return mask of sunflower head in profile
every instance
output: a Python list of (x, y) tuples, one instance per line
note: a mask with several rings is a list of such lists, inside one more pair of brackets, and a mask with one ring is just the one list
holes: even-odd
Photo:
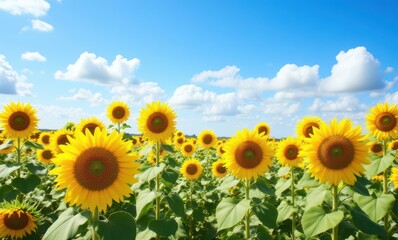
[(280, 163), (285, 166), (294, 167), (298, 166), (301, 162), (302, 162), (303, 158), (299, 156), (299, 154), (301, 150), (302, 145), (302, 141), (299, 139), (291, 137), (287, 137), (286, 139), (282, 140), (278, 143), (278, 146), (276, 152), (276, 156)]
[(385, 103), (379, 103), (374, 107), (370, 109), (370, 113), (367, 114), (366, 119), (366, 126), (370, 134), (374, 136), (379, 140), (387, 140), (394, 139), (398, 137), (398, 108), (396, 105)]
[(227, 170), (222, 159), (220, 159), (212, 163), (212, 172), (215, 177), (220, 178), (221, 178), (227, 175)]
[(194, 153), (196, 149), (196, 146), (191, 142), (193, 141), (187, 141), (181, 146), (180, 150), (182, 154), (182, 155), (187, 156), (192, 156)]
[(299, 121), (296, 127), (296, 132), (297, 136), (305, 141), (311, 137), (313, 133), (315, 128), (319, 129), (321, 127), (326, 124), (320, 117), (316, 116), (305, 116), (304, 118)]
[(107, 207), (112, 205), (112, 200), (119, 202), (132, 193), (130, 185), (137, 181), (133, 176), (138, 173), (137, 169), (139, 165), (136, 161), (138, 158), (137, 154), (130, 152), (132, 145), (130, 141), (123, 141), (123, 135), (115, 132), (108, 134), (106, 129), (101, 130), (97, 127), (92, 135), (88, 130), (85, 134), (77, 131), (75, 138), (70, 138), (70, 144), (61, 146), (63, 153), (58, 154), (52, 161), (57, 166), (49, 173), (56, 176), (56, 186), (58, 190), (66, 189), (65, 201), (71, 205), (81, 206), (82, 209), (89, 208), (93, 213), (96, 207), (100, 211), (106, 211)]
[(76, 126), (75, 131), (79, 131), (83, 133), (85, 133), (86, 130), (89, 130), (93, 135), (95, 128), (105, 129), (106, 127), (98, 118), (94, 117), (89, 117), (91, 118), (82, 119), (78, 125)]
[(392, 150), (398, 150), (398, 140), (394, 140), (392, 141), (388, 144), (388, 148)]
[(259, 122), (255, 127), (255, 129), (258, 133), (259, 134), (263, 136), (270, 136), (271, 129), (269, 125), (265, 122)]
[(190, 158), (192, 159), (185, 160), (182, 165), (180, 171), (183, 176), (187, 179), (191, 180), (195, 180), (199, 178), (202, 172), (202, 166), (200, 162), (195, 158)]
[(44, 146), (50, 146), (51, 133), (49, 132), (42, 132), (40, 135), (39, 139), (39, 143)]
[(319, 129), (315, 128), (312, 136), (303, 147), (302, 153), (306, 160), (307, 164), (307, 169), (309, 173), (321, 182), (326, 182), (332, 185), (338, 185), (341, 181), (347, 184), (352, 185), (356, 182), (356, 177), (361, 175), (365, 171), (362, 164), (369, 164), (368, 155), (368, 147), (364, 141), (365, 137), (361, 134), (361, 130), (359, 126), (353, 128), (351, 120), (344, 119), (339, 122), (335, 119), (330, 122), (330, 125), (323, 126)]
[(107, 116), (110, 121), (115, 124), (123, 123), (127, 121), (130, 115), (130, 110), (128, 106), (125, 102), (121, 101), (114, 101), (108, 106), (107, 111)]
[(4, 106), (4, 111), (0, 113), (0, 128), (3, 128), (9, 138), (28, 138), (36, 131), (38, 123), (38, 119), (36, 115), (36, 110), (28, 103), (12, 102), (9, 104)]
[(219, 145), (218, 144), (216, 151), (218, 155), (218, 156), (222, 157), (225, 152), (224, 149), (224, 143), (223, 143)]
[(393, 184), (395, 189), (398, 189), (398, 167), (393, 167), (392, 170), (391, 177), (390, 175), (390, 180)]
[(373, 153), (377, 155), (378, 156), (382, 156), (383, 154), (383, 147), (382, 143), (376, 141), (372, 141), (367, 144), (368, 146), (368, 151)]
[(36, 152), (37, 159), (42, 163), (46, 165), (52, 163), (52, 159), (53, 159), (55, 155), (52, 151), (51, 149), (47, 148), (43, 149), (37, 149)]
[(62, 151), (61, 146), (69, 144), (70, 140), (69, 139), (73, 137), (74, 137), (74, 132), (71, 131), (66, 129), (60, 129), (55, 132), (55, 133), (51, 135), (50, 142), (51, 149), (56, 153), (61, 153)]
[(215, 134), (212, 130), (204, 130), (198, 135), (197, 139), (200, 145), (205, 148), (209, 148), (213, 147), (217, 145), (217, 138)]
[(22, 239), (32, 234), (37, 231), (37, 226), (41, 224), (43, 220), (43, 218), (37, 209), (36, 205), (25, 202), (20, 203), (19, 201), (15, 200), (11, 202), (3, 202), (0, 207), (0, 238), (11, 239)]
[(234, 176), (240, 179), (255, 179), (269, 170), (269, 168), (272, 164), (271, 159), (273, 152), (269, 143), (264, 136), (254, 129), (254, 130), (243, 129), (242, 131), (237, 131), (236, 136), (231, 137), (225, 144), (223, 158), (227, 170)]
[(170, 107), (167, 103), (163, 103), (156, 101), (150, 104), (146, 104), (146, 108), (140, 110), (140, 115), (138, 119), (138, 130), (146, 137), (151, 141), (160, 141), (165, 140), (172, 137), (173, 133), (175, 130), (176, 121), (175, 123), (176, 113)]

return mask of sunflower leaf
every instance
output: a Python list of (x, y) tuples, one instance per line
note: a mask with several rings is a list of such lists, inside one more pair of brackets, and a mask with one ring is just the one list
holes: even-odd
[(361, 231), (367, 234), (380, 235), (386, 235), (386, 232), (384, 228), (380, 225), (369, 219), (368, 215), (361, 210), (358, 206), (354, 206), (356, 207), (350, 208), (350, 211), (354, 225)]
[(15, 163), (13, 164), (6, 164), (0, 165), (0, 179), (6, 178), (7, 177), (12, 173), (23, 166), (22, 165), (21, 163)]
[(250, 200), (244, 199), (239, 202), (238, 200), (231, 198), (226, 198), (222, 200), (221, 200), (216, 209), (216, 216), (218, 228), (218, 231), (232, 227), (239, 223), (242, 220), (246, 213), (250, 208)]
[(164, 144), (163, 145), (162, 143), (161, 148), (166, 151), (171, 153), (175, 153), (175, 151), (172, 146)]
[(169, 196), (166, 196), (165, 198), (170, 208), (177, 216), (181, 217), (185, 217), (185, 214), (184, 203), (180, 196), (176, 193), (174, 193)]
[(100, 220), (98, 224), (98, 234), (101, 240), (111, 239), (130, 239), (134, 240), (136, 236), (136, 224), (134, 218), (130, 213), (122, 211), (112, 213), (106, 220)]
[(160, 163), (159, 166), (154, 166), (147, 169), (144, 172), (137, 174), (138, 179), (144, 181), (149, 181), (155, 178), (158, 174), (162, 172), (166, 165), (164, 163)]
[(38, 149), (39, 149), (43, 150), (44, 148), (41, 144), (34, 142), (32, 142), (27, 140), (24, 142), (24, 146), (31, 148)]
[(395, 159), (395, 151), (390, 151), (388, 154), (382, 157), (371, 161), (371, 164), (367, 165), (364, 165), (364, 167), (366, 171), (366, 175), (370, 178), (384, 171), (389, 167), (390, 167), (393, 162)]
[(10, 139), (6, 140), (3, 144), (0, 145), (0, 150), (3, 150), (13, 146), (13, 141)]
[(174, 220), (176, 219), (164, 219), (160, 220), (153, 220), (149, 222), (148, 227), (151, 230), (159, 235), (159, 236), (166, 237), (173, 235), (177, 232), (178, 228), (178, 223)]
[(292, 181), (291, 179), (285, 180), (287, 179), (280, 178), (276, 184), (275, 188), (276, 188), (275, 194), (278, 196), (279, 196), (286, 190), (291, 186), (291, 181)]
[(150, 208), (152, 203), (156, 198), (160, 196), (160, 194), (152, 191), (152, 193), (149, 189), (145, 189), (138, 194), (136, 201), (136, 220), (138, 220), (148, 212)]
[(327, 213), (320, 207), (315, 206), (311, 208), (304, 212), (302, 219), (302, 224), (305, 235), (309, 238), (324, 232), (336, 226), (341, 222), (344, 217), (344, 212), (340, 210), (329, 213)]
[(353, 198), (354, 202), (356, 202), (361, 209), (367, 214), (372, 221), (376, 222), (385, 216), (392, 208), (395, 200), (394, 195), (390, 194), (384, 194), (384, 193), (379, 197), (372, 195), (374, 196), (364, 196), (357, 193), (354, 193)]
[(31, 175), (26, 178), (22, 178), (18, 177), (13, 179), (12, 182), (12, 186), (13, 186), (19, 190), (24, 193), (28, 193), (34, 190), (41, 182), (40, 178), (35, 175)]
[(294, 207), (291, 205), (290, 205), (285, 201), (281, 201), (281, 202), (277, 208), (278, 211), (277, 222), (281, 222), (289, 218), (295, 211)]
[(278, 215), (278, 211), (273, 204), (265, 203), (263, 204), (259, 204), (252, 207), (252, 209), (254, 213), (261, 222), (264, 225), (269, 228), (275, 228)]
[(154, 144), (148, 144), (143, 148), (142, 149), (139, 153), (139, 155), (144, 156), (142, 155), (147, 155), (152, 151)]

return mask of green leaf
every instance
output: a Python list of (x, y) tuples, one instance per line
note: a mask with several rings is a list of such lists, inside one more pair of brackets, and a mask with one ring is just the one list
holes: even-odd
[(170, 183), (175, 184), (179, 177), (179, 173), (178, 173), (172, 169), (169, 168), (167, 169), (166, 170), (162, 172), (162, 178), (166, 181)]
[(307, 173), (304, 173), (302, 177), (297, 184), (296, 189), (300, 189), (307, 188), (315, 187), (319, 185), (319, 182), (313, 178), (312, 179), (311, 175), (306, 172)]
[(269, 240), (273, 240), (272, 236), (270, 235), (265, 227), (261, 225), (259, 225), (257, 229), (257, 238), (255, 239)]
[(252, 207), (252, 210), (257, 217), (263, 224), (264, 225), (269, 228), (275, 228), (278, 215), (278, 211), (273, 204), (265, 203), (263, 204), (256, 205)]
[(282, 193), (283, 192), (288, 189), (291, 185), (291, 179), (285, 180), (287, 179), (280, 178), (276, 184), (275, 188), (276, 188), (275, 194), (278, 196), (280, 196)]
[(226, 198), (222, 200), (221, 200), (216, 209), (216, 217), (217, 221), (218, 231), (232, 227), (239, 223), (243, 218), (250, 207), (250, 201), (245, 199), (244, 199), (239, 202), (238, 200), (231, 198)]
[(160, 163), (159, 166), (154, 166), (147, 169), (143, 172), (137, 175), (138, 179), (140, 179), (142, 181), (149, 181), (153, 179), (161, 172), (162, 172), (165, 167), (165, 165), (164, 163)]
[(102, 240), (113, 239), (130, 239), (134, 240), (136, 235), (136, 226), (134, 218), (131, 214), (123, 211), (119, 211), (111, 214), (108, 219), (104, 220), (100, 220), (98, 224), (98, 231), (97, 233)]
[(290, 205), (285, 201), (281, 201), (281, 202), (277, 209), (278, 211), (278, 213), (277, 222), (281, 222), (289, 218), (295, 211), (295, 210), (292, 205)]
[(376, 160), (371, 160), (371, 164), (367, 165), (364, 165), (364, 167), (366, 171), (366, 175), (370, 178), (384, 171), (389, 167), (390, 167), (393, 162), (395, 159), (395, 152), (393, 155), (392, 152), (391, 152), (386, 155), (380, 158), (374, 159)]
[(165, 237), (167, 237), (175, 234), (178, 228), (178, 226), (177, 222), (173, 219), (164, 219), (160, 220), (153, 220), (149, 222), (148, 228), (159, 235)]
[(356, 202), (361, 209), (367, 214), (372, 221), (376, 222), (385, 216), (392, 208), (394, 204), (395, 199), (393, 195), (391, 194), (387, 194), (383, 193), (380, 197), (374, 196), (365, 196), (355, 193), (354, 192), (353, 198), (354, 202)]
[(16, 163), (12, 164), (6, 164), (0, 165), (0, 179), (8, 177), (9, 175), (18, 169), (22, 167), (22, 164), (20, 163)]
[(161, 144), (161, 148), (166, 151), (171, 153), (175, 153), (175, 151), (172, 146), (164, 144)]
[(9, 139), (7, 140), (2, 144), (0, 146), (0, 150), (3, 150), (13, 146), (13, 141)]
[(372, 184), (367, 178), (363, 177), (358, 177), (353, 187), (352, 187), (354, 191), (361, 194), (365, 196), (369, 196), (370, 195), (368, 190), (366, 186)]
[(270, 196), (275, 196), (275, 192), (267, 181), (263, 178), (258, 178), (255, 184), (257, 188), (258, 189), (262, 192), (269, 195)]
[(289, 167), (282, 167), (278, 170), (277, 177), (281, 177), (284, 176), (289, 173), (289, 172), (291, 168)]
[(374, 222), (357, 206), (353, 207), (355, 208), (350, 208), (350, 211), (354, 225), (361, 231), (367, 234), (376, 235), (386, 235), (386, 231), (385, 231), (384, 227)]
[(223, 190), (234, 187), (235, 186), (238, 184), (239, 184), (240, 181), (236, 179), (232, 176), (226, 176), (220, 185), (220, 186), (217, 187), (218, 190)]
[(41, 144), (34, 142), (30, 142), (32, 141), (25, 140), (24, 145), (25, 146), (30, 148), (39, 149), (43, 150), (44, 148)]
[(5, 201), (3, 200), (10, 201), (14, 199), (15, 199), (18, 193), (19, 192), (12, 187), (8, 185), (4, 185), (0, 187), (0, 202)]
[(180, 217), (184, 217), (185, 215), (184, 203), (180, 196), (176, 193), (172, 193), (171, 196), (166, 196), (165, 198), (168, 203), (168, 204), (171, 209), (176, 215)]
[(161, 195), (158, 193), (157, 195), (155, 192), (151, 192), (149, 189), (145, 189), (139, 193), (136, 200), (136, 206), (137, 220), (141, 218), (142, 216), (146, 214), (148, 210), (148, 206), (152, 206), (149, 204), (152, 204), (153, 200), (154, 200)]
[(156, 233), (152, 231), (148, 228), (147, 228), (143, 231), (138, 233), (136, 237), (136, 239), (149, 240), (155, 238), (156, 238)]
[(48, 171), (49, 170), (45, 167), (39, 164), (35, 163), (28, 163), (24, 166), (33, 174), (38, 175), (47, 175)]
[(70, 239), (75, 236), (78, 232), (79, 228), (82, 225), (86, 224), (92, 214), (88, 211), (81, 212), (75, 215), (74, 214), (73, 208), (68, 208), (61, 214), (55, 222), (51, 225), (43, 236), (43, 240), (66, 240)]
[(151, 152), (152, 151), (154, 144), (147, 144), (144, 148), (143, 147), (139, 153), (139, 155), (143, 156), (144, 155), (148, 155), (150, 151)]
[(305, 209), (308, 209), (314, 206), (320, 206), (323, 202), (327, 194), (331, 192), (327, 191), (326, 190), (324, 185), (321, 185), (317, 187), (308, 192), (306, 199), (306, 204)]
[(302, 219), (302, 225), (304, 232), (307, 237), (312, 237), (316, 235), (324, 232), (336, 226), (341, 222), (344, 217), (344, 212), (339, 210), (327, 214), (321, 207), (313, 207), (304, 212)]
[(28, 193), (34, 190), (41, 182), (40, 178), (35, 175), (31, 175), (26, 178), (20, 178), (20, 177), (12, 179), (12, 185), (20, 191), (24, 193)]

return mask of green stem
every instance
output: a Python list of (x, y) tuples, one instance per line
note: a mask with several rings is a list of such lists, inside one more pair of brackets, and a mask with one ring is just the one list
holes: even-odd
[[(17, 163), (19, 164), (21, 161), (21, 146), (20, 146), (21, 144), (19, 136), (17, 139)], [(17, 169), (17, 176), (19, 179), (20, 175), (20, 169)]]
[(120, 133), (121, 128), (120, 123), (117, 123), (117, 132)]
[[(246, 213), (245, 220), (245, 235), (246, 239), (250, 239), (250, 209), (248, 209)], [(245, 181), (245, 199), (250, 201), (250, 197), (249, 193), (250, 187), (250, 181), (251, 180), (247, 179)]]
[[(336, 211), (338, 207), (338, 185), (334, 185), (332, 186), (333, 202), (333, 211)], [(332, 240), (338, 240), (338, 224), (333, 228), (332, 233)]]
[[(188, 239), (192, 239), (193, 233), (193, 217), (191, 214), (189, 217), (189, 228)], [(192, 206), (193, 185), (193, 181), (191, 180), (189, 180), (190, 190), (189, 196), (189, 200)]]
[[(294, 209), (295, 207), (295, 194), (294, 177), (294, 170), (293, 172), (294, 167), (291, 167), (291, 187), (292, 201), (292, 205)], [(295, 212), (293, 212), (292, 217), (292, 240), (295, 240), (296, 221), (295, 220)]]
[[(155, 218), (156, 220), (160, 220), (160, 197), (157, 197), (155, 201), (156, 201), (155, 212)], [(158, 140), (156, 143), (156, 166), (158, 166), (160, 161), (160, 144)], [(160, 189), (160, 173), (156, 175), (155, 181), (155, 189), (156, 193), (158, 193)], [(156, 239), (160, 239), (160, 237), (157, 233), (156, 238)]]
[(92, 240), (99, 240), (99, 237), (96, 232), (95, 229), (97, 227), (99, 219), (99, 214), (98, 207), (96, 207), (94, 213), (93, 211), (92, 220), (92, 224), (91, 228), (92, 232)]
[[(383, 173), (383, 192), (384, 194), (388, 193), (388, 167)], [(384, 227), (387, 232), (388, 230), (389, 225), (388, 223), (389, 217), (389, 213), (387, 213), (384, 217), (383, 219), (384, 223)], [(383, 141), (383, 158), (386, 155), (387, 151), (387, 145), (386, 141)]]

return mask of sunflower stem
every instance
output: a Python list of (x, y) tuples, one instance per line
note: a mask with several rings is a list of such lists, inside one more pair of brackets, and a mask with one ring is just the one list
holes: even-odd
[[(20, 143), (20, 139), (18, 136), (17, 141), (17, 163), (19, 164), (21, 161), (21, 148)], [(18, 167), (17, 172), (17, 176), (19, 179), (20, 175), (20, 170)]]
[[(388, 193), (388, 167), (383, 173), (383, 193)], [(388, 223), (389, 217), (389, 213), (387, 213), (384, 217), (383, 219), (384, 223), (384, 227), (387, 232), (388, 230), (389, 225)], [(387, 153), (387, 142), (385, 141), (383, 141), (383, 158)]]
[[(188, 232), (189, 239), (192, 239), (193, 233), (193, 218), (191, 214), (189, 217), (189, 234)], [(191, 205), (192, 203), (193, 187), (193, 180), (189, 180), (190, 190), (189, 199)]]
[(93, 213), (92, 218), (92, 229), (91, 227), (92, 233), (92, 240), (99, 240), (99, 236), (97, 234), (95, 230), (98, 224), (99, 218), (99, 214), (98, 207), (96, 207)]
[[(156, 203), (155, 216), (156, 220), (160, 220), (160, 197), (157, 197), (156, 199)], [(160, 161), (160, 144), (158, 140), (156, 143), (156, 166), (158, 166)], [(156, 194), (160, 189), (160, 173), (156, 175), (156, 180), (155, 178), (156, 183), (155, 188)], [(160, 238), (157, 234), (156, 239), (160, 239)]]
[(120, 133), (121, 127), (119, 122), (118, 124), (117, 122), (117, 133), (121, 134)]
[[(250, 239), (250, 209), (248, 209), (246, 213), (245, 220), (245, 235), (246, 239)], [(245, 181), (245, 199), (250, 201), (250, 197), (249, 193), (250, 187), (250, 181), (251, 180), (247, 179)]]
[[(336, 211), (338, 207), (338, 185), (334, 185), (332, 186), (333, 202), (333, 211)], [(333, 228), (332, 233), (332, 240), (338, 240), (338, 224)]]
[[(295, 194), (294, 177), (294, 170), (293, 172), (294, 167), (291, 167), (291, 187), (292, 203), (293, 208), (295, 208)], [(295, 212), (293, 212), (292, 217), (292, 240), (295, 240), (295, 233), (296, 227), (295, 216)]]

